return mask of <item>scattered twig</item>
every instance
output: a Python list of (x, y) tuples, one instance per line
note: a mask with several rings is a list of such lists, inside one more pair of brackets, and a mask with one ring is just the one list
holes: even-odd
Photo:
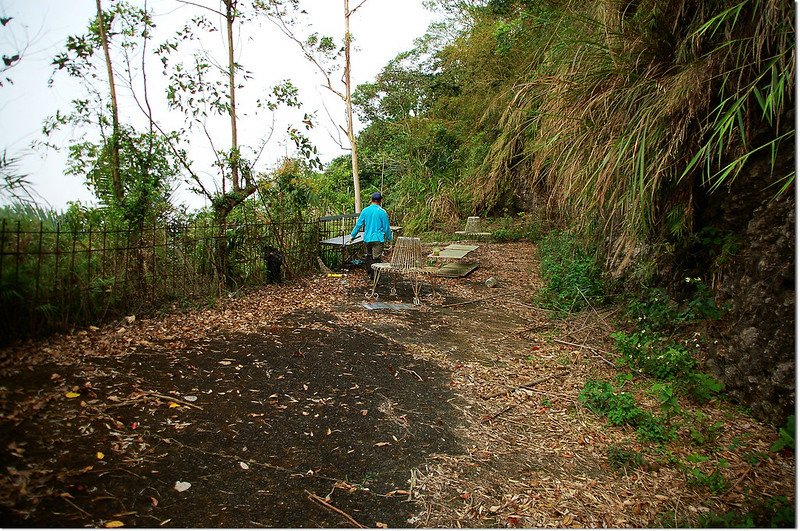
[(596, 326), (602, 322), (609, 326), (607, 318), (617, 312), (617, 310), (609, 310), (603, 315), (597, 314), (598, 319), (590, 323), (584, 325), (574, 330), (570, 330), (567, 335), (573, 336), (579, 332)]
[(445, 308), (463, 305), (479, 302), (499, 297), (499, 296), (506, 295), (505, 293), (495, 294), (490, 296), (461, 302), (442, 305), (441, 308)]
[(88, 517), (93, 519), (95, 517), (89, 513), (65, 497), (62, 497), (63, 500)]
[(549, 326), (553, 326), (554, 323), (548, 322), (542, 323), (535, 323), (531, 325), (525, 326), (514, 330), (513, 333), (516, 337), (524, 333), (533, 331), (539, 328), (544, 328)]
[[(103, 477), (103, 476), (113, 472), (122, 472), (128, 474), (142, 480), (142, 476), (138, 475), (131, 471), (124, 468), (113, 468), (109, 469), (99, 470), (95, 472), (98, 474), (98, 477)], [(87, 471), (87, 473), (91, 473), (96, 471)]]
[(423, 381), (423, 379), (419, 374), (412, 370), (404, 368), (401, 367), (400, 369), (407, 372), (414, 374), (419, 380), (419, 381)]
[(127, 400), (120, 402), (110, 404), (97, 408), (103, 410), (105, 410), (113, 408), (136, 404), (137, 403), (146, 400), (144, 395), (138, 398)]
[(569, 374), (570, 371), (561, 371), (563, 372), (556, 373), (534, 380), (530, 382), (513, 387), (512, 388), (497, 392), (483, 397), (484, 399), (488, 399), (495, 398), (502, 395), (509, 393), (521, 388), (530, 388), (535, 386), (543, 382), (551, 379)]
[(256, 460), (226, 453), (209, 451), (201, 448), (185, 444), (173, 438), (164, 437), (153, 433), (152, 435), (167, 444), (172, 444), (207, 455), (211, 455), (240, 462), (244, 462), (252, 466), (263, 467), (269, 469), (283, 472), (288, 474), (292, 477), (308, 477), (336, 482), (336, 483), (343, 482), (343, 479), (317, 474), (310, 475), (304, 472), (295, 472), (294, 470), (278, 465), (256, 461)]
[(501, 415), (505, 413), (527, 401), (529, 397), (526, 396), (525, 398), (519, 401), (507, 406), (493, 414), (486, 416), (481, 419), (484, 423), (495, 419)]
[(616, 368), (615, 364), (599, 354), (601, 352), (607, 354), (612, 354), (609, 352), (586, 345), (569, 342), (557, 339), (553, 339), (553, 341), (562, 344), (579, 348), (585, 349), (594, 352), (595, 356), (611, 366)]
[(562, 344), (576, 347), (593, 351), (597, 352), (601, 352), (609, 354), (609, 352), (589, 346), (584, 344), (580, 344), (566, 341), (558, 339), (553, 339), (553, 341)]
[(307, 490), (304, 491), (307, 493), (309, 499), (318, 503), (344, 517), (355, 526), (359, 528), (367, 528), (355, 520), (355, 519), (345, 512), (335, 507), (329, 503), (324, 499), (313, 493)]
[(432, 504), (429, 503), (427, 509), (426, 521), (424, 527), (426, 527), (427, 529), (430, 520), (432, 509)]
[(140, 391), (146, 395), (152, 396), (168, 400), (185, 405), (189, 407), (195, 408), (201, 410), (205, 410), (200, 406), (196, 405), (173, 396), (165, 395), (161, 394), (151, 391)]
[(519, 301), (513, 299), (508, 302), (531, 309), (544, 312), (548, 312), (553, 311), (548, 309), (539, 307)]

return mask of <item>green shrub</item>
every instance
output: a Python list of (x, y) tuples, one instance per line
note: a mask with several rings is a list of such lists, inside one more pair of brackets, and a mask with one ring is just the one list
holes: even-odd
[(709, 417), (699, 410), (695, 412), (694, 422), (689, 426), (691, 442), (697, 446), (708, 446), (713, 444), (719, 439), (724, 427), (724, 423), (720, 421), (710, 423)]
[(642, 298), (637, 298), (630, 301), (627, 306), (626, 313), (629, 318), (635, 323), (638, 329), (649, 331), (658, 331), (670, 328), (674, 325), (679, 312), (675, 303), (671, 301), (666, 291), (660, 288), (653, 288)]
[(651, 387), (650, 392), (658, 401), (660, 409), (665, 418), (668, 420), (680, 413), (681, 409), (677, 401), (677, 397), (671, 384), (669, 383), (656, 383)]
[(790, 415), (785, 426), (779, 429), (779, 437), (771, 447), (770, 450), (776, 452), (783, 450), (784, 448), (795, 449), (795, 415)]
[(637, 429), (637, 438), (642, 442), (652, 442), (663, 443), (675, 440), (677, 436), (675, 428), (670, 426), (663, 417), (657, 417), (649, 413), (643, 412), (639, 418)]
[(537, 223), (529, 223), (527, 224), (510, 226), (497, 228), (491, 232), (491, 239), (495, 242), (527, 241), (536, 242), (541, 238), (541, 226)]
[[(677, 436), (676, 429), (669, 424), (669, 417), (679, 410), (670, 388), (656, 389), (662, 408), (666, 413), (661, 416), (655, 416), (637, 406), (633, 395), (629, 393), (616, 391), (610, 382), (599, 380), (588, 380), (579, 395), (579, 401), (586, 407), (597, 414), (606, 416), (610, 424), (617, 426), (629, 425), (636, 428), (637, 438), (642, 442), (656, 442), (661, 443), (675, 440)], [(662, 398), (668, 396), (667, 400)]]
[(750, 501), (745, 511), (731, 511), (721, 514), (710, 512), (700, 516), (698, 526), (704, 528), (795, 528), (795, 506), (784, 495), (769, 498)]
[(708, 474), (697, 468), (691, 468), (689, 471), (690, 476), (687, 482), (689, 485), (708, 488), (712, 494), (722, 494), (727, 488), (727, 482), (719, 470), (715, 468), (710, 474)]
[(617, 393), (612, 385), (608, 382), (602, 381), (588, 380), (579, 396), (579, 401), (592, 411), (598, 414), (607, 416), (610, 423), (617, 426), (621, 426), (627, 424), (636, 425), (640, 417), (644, 412), (636, 406), (634, 397), (630, 393), (622, 392)]
[(701, 404), (705, 404), (715, 395), (724, 390), (724, 384), (719, 382), (710, 375), (697, 371), (690, 371), (686, 376), (682, 384), (687, 394), (693, 398), (697, 402)]
[(696, 362), (684, 347), (674, 343), (662, 345), (663, 341), (659, 339), (646, 334), (637, 332), (629, 334), (622, 332), (615, 332), (610, 335), (616, 342), (615, 348), (621, 353), (623, 362), (633, 369), (640, 370), (650, 376), (660, 379), (671, 379), (685, 375), (695, 367)]
[(686, 308), (676, 316), (677, 320), (682, 321), (693, 321), (703, 319), (720, 319), (722, 311), (718, 308), (711, 292), (707, 286), (702, 282), (700, 278), (694, 278), (686, 277), (685, 281), (693, 287), (695, 292), (692, 298), (688, 300)]
[(564, 232), (554, 231), (545, 236), (539, 244), (540, 262), (540, 273), (546, 284), (540, 295), (540, 303), (558, 311), (568, 312), (577, 311), (591, 304), (602, 303), (605, 297), (605, 290), (601, 277), (601, 269), (596, 259), (586, 249), (579, 245), (574, 236)]
[(635, 450), (621, 446), (610, 444), (607, 450), (607, 457), (612, 468), (616, 470), (626, 471), (643, 467), (645, 460), (641, 453)]

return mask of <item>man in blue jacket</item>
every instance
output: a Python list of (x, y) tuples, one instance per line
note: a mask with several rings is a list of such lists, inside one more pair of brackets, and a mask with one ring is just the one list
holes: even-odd
[(371, 197), (371, 204), (361, 212), (353, 229), (350, 236), (350, 241), (355, 238), (363, 226), (364, 232), (363, 240), (366, 246), (367, 255), (365, 264), (370, 279), (372, 279), (374, 273), (371, 265), (378, 262), (383, 252), (385, 243), (392, 240), (392, 235), (387, 212), (381, 207), (382, 197), (381, 192), (374, 192)]

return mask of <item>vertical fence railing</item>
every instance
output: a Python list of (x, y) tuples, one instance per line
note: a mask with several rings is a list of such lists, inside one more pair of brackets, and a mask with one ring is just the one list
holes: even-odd
[[(350, 234), (354, 227), (358, 218), (358, 214), (352, 213), (333, 215), (326, 216), (319, 218), (319, 231), (320, 241), (329, 240), (333, 238), (347, 238)], [(327, 244), (320, 247), (319, 254), (326, 266), (334, 269), (340, 267), (346, 259), (348, 257), (352, 258), (352, 254), (358, 254), (361, 250), (348, 250), (342, 245)], [(403, 213), (396, 211), (387, 211), (391, 226), (398, 226), (402, 225), (403, 219)]]
[[(140, 227), (84, 226), (65, 225), (59, 222), (0, 220), (0, 344), (22, 337), (36, 335), (134, 312), (139, 313), (178, 299), (189, 299), (218, 294), (221, 284), (224, 290), (261, 285), (267, 280), (266, 251), (269, 246), (281, 251), (286, 272), (293, 278), (316, 270), (319, 250), (320, 222), (304, 220), (269, 223), (253, 221), (229, 222), (222, 226), (208, 222), (163, 224), (148, 223)], [(215, 249), (223, 249), (227, 259), (221, 272), (216, 262)]]

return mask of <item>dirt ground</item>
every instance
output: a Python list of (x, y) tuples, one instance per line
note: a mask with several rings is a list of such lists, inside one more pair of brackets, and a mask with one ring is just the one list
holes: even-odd
[[(216, 307), (94, 327), (7, 349), (0, 353), (0, 466), (0, 524), (4, 527), (536, 527), (628, 527), (669, 526), (692, 521), (699, 513), (740, 508), (751, 495), (794, 497), (795, 455), (768, 453), (775, 433), (725, 403), (713, 401), (702, 413), (725, 426), (715, 451), (730, 463), (722, 472), (730, 488), (712, 495), (688, 481), (685, 472), (652, 457), (645, 466), (620, 473), (609, 466), (608, 449), (613, 444), (636, 444), (632, 431), (613, 427), (579, 405), (577, 397), (587, 379), (616, 375), (608, 335), (614, 328), (614, 309), (592, 310), (558, 321), (532, 303), (539, 286), (533, 244), (481, 244), (475, 254), (481, 266), (464, 279), (440, 279), (423, 285), (421, 307), (404, 310), (368, 310), (362, 305), (367, 287), (364, 271), (347, 272), (341, 277), (322, 275), (287, 285), (269, 287), (221, 302)], [(411, 287), (401, 281), (396, 298), (381, 285), (379, 301), (411, 302)], [(742, 447), (763, 457), (746, 460)], [(484, 284), (490, 275), (499, 281), (493, 289)]]

